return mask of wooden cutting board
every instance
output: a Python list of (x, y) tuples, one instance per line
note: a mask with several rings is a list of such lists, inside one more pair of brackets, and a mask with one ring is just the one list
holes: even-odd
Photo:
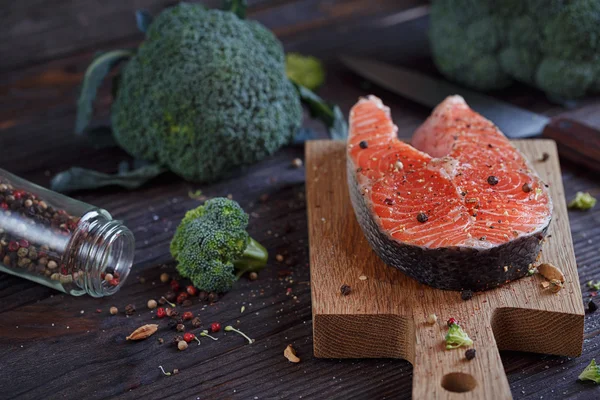
[[(546, 162), (533, 161), (533, 165), (544, 181), (549, 184), (555, 213), (549, 229), (549, 238), (543, 247), (542, 261), (552, 263), (561, 268), (566, 277), (566, 283), (560, 292), (554, 294), (541, 288), (542, 277), (536, 274), (487, 292), (476, 293), (471, 300), (463, 301), (459, 292), (437, 290), (420, 284), (393, 268), (385, 265), (370, 248), (356, 220), (349, 196), (346, 181), (345, 143), (332, 141), (311, 141), (306, 143), (306, 184), (309, 230), (314, 342), (314, 356), (325, 358), (403, 358), (413, 364), (413, 399), (511, 399), (510, 387), (502, 365), (498, 349), (524, 351), (577, 357), (582, 352), (584, 313), (556, 147), (552, 140), (525, 140), (513, 142), (531, 160), (539, 160), (544, 152), (550, 155)], [(447, 331), (446, 321), (451, 317), (456, 318), (475, 343), (476, 358), (469, 362), (465, 358), (465, 348), (445, 350), (444, 337)], [(429, 326), (425, 319), (432, 313), (437, 314), (437, 323)], [(341, 296), (340, 287), (344, 284), (351, 286), (351, 294)]]

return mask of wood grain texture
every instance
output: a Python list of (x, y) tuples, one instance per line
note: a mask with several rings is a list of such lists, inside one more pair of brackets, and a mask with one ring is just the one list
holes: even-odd
[[(396, 357), (405, 358), (413, 364), (413, 398), (429, 398), (452, 399), (459, 395), (441, 387), (469, 385), (467, 377), (472, 376), (477, 385), (459, 398), (510, 398), (511, 394), (498, 349), (514, 350), (572, 356), (578, 356), (582, 350), (584, 314), (557, 153), (555, 143), (549, 140), (527, 140), (514, 143), (530, 160), (537, 160), (545, 152), (551, 156), (546, 162), (534, 164), (542, 179), (549, 184), (555, 208), (548, 239), (543, 248), (541, 261), (553, 263), (561, 268), (567, 279), (564, 288), (555, 295), (541, 289), (542, 278), (538, 275), (520, 280), (491, 291), (476, 293), (471, 301), (462, 301), (459, 292), (443, 291), (422, 285), (383, 263), (370, 248), (355, 218), (349, 198), (345, 174), (345, 146), (343, 142), (313, 141), (306, 145), (307, 185), (307, 204), (309, 225), (314, 341), (315, 356), (329, 358)], [(450, 317), (457, 318), (474, 341), (477, 357), (468, 363), (464, 357), (464, 349), (445, 351), (443, 338), (447, 330), (446, 321)], [(425, 322), (428, 315), (433, 313), (439, 317), (437, 323), (430, 327)], [(344, 297), (339, 291), (342, 284), (351, 285), (352, 293)]]

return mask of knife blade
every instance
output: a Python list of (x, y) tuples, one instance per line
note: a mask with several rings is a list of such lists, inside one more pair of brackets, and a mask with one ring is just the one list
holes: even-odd
[(464, 98), (470, 107), (496, 124), (504, 134), (510, 138), (522, 138), (540, 135), (546, 126), (551, 121), (549, 117), (534, 113), (502, 101), (423, 74), (409, 69), (373, 60), (346, 56), (342, 56), (341, 60), (349, 69), (382, 87), (413, 101), (432, 108), (438, 105), (448, 96), (458, 94)]

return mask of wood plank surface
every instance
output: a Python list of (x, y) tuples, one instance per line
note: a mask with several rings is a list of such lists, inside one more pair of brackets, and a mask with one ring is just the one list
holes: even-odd
[[(541, 261), (560, 266), (566, 278), (564, 289), (555, 294), (542, 290), (540, 275), (519, 280), (490, 291), (476, 293), (472, 300), (462, 301), (459, 292), (437, 290), (421, 284), (382, 262), (371, 249), (354, 216), (346, 182), (346, 145), (338, 141), (311, 141), (306, 144), (307, 194), (315, 356), (329, 358), (354, 358), (377, 357), (405, 358), (413, 364), (413, 398), (452, 399), (511, 398), (510, 390), (497, 348), (502, 349), (572, 356), (581, 355), (584, 317), (581, 295), (555, 143), (550, 140), (524, 140), (513, 142), (532, 162), (542, 179), (550, 185), (550, 193), (554, 203), (553, 220), (548, 231), (549, 239), (544, 243)], [(464, 358), (464, 349), (445, 351), (442, 339), (447, 331), (446, 322), (451, 317), (456, 318), (474, 341), (477, 357), (469, 363)], [(433, 312), (439, 317), (437, 323), (430, 327), (426, 322), (427, 316)], [(352, 288), (351, 294), (343, 297), (339, 288), (346, 283)], [(445, 390), (452, 385), (469, 392), (458, 394)], [(545, 153), (550, 155), (549, 161), (533, 163)], [(370, 329), (375, 333), (369, 336), (360, 333)]]
[[(398, 359), (318, 359), (313, 356), (307, 222), (304, 194), (305, 170), (289, 167), (292, 160), (303, 155), (303, 146), (289, 146), (276, 155), (219, 183), (208, 185), (189, 184), (173, 175), (163, 176), (132, 192), (114, 188), (76, 193), (74, 197), (106, 209), (133, 229), (137, 243), (134, 271), (119, 293), (108, 299), (74, 298), (16, 277), (0, 273), (0, 398), (13, 399), (198, 399), (311, 399), (411, 399), (413, 368), (407, 361)], [(117, 148), (97, 149), (74, 135), (75, 105), (83, 73), (96, 51), (135, 46), (143, 39), (133, 23), (132, 12), (141, 6), (153, 10), (171, 2), (126, 0), (117, 2), (20, 0), (6, 3), (0, 16), (0, 30), (2, 34), (0, 72), (0, 167), (46, 187), (53, 174), (75, 165), (114, 173), (119, 162), (132, 159)], [(162, 272), (174, 272), (168, 248), (174, 229), (186, 210), (199, 205), (187, 193), (199, 189), (208, 197), (231, 195), (251, 214), (250, 234), (267, 247), (272, 260), (256, 282), (241, 279), (232, 291), (211, 306), (196, 301), (190, 310), (199, 314), (205, 326), (211, 322), (236, 323), (257, 342), (250, 347), (238, 336), (225, 335), (218, 341), (180, 352), (151, 340), (134, 344), (125, 342), (123, 337), (142, 324), (154, 322), (153, 315), (143, 307), (148, 299), (163, 295), (168, 288), (157, 279)], [(360, 95), (373, 92), (390, 106), (401, 137), (408, 138), (431, 111), (370, 84), (342, 67), (336, 58), (341, 54), (368, 56), (437, 74), (427, 54), (426, 18), (401, 24), (402, 13), (416, 1), (407, 0), (377, 2), (360, 0), (305, 2), (301, 0), (259, 0), (251, 2), (250, 16), (277, 30), (286, 50), (318, 55), (325, 63), (328, 79), (318, 94), (339, 105), (345, 114)], [(577, 382), (577, 376), (594, 356), (600, 360), (600, 313), (586, 314), (583, 354), (577, 358), (508, 351), (500, 353), (514, 399), (592, 399), (598, 397), (598, 386)], [(589, 279), (600, 280), (600, 206), (588, 212), (569, 211), (581, 285), (586, 303), (592, 293), (585, 285)], [(600, 99), (584, 98), (571, 110), (549, 102), (541, 92), (519, 85), (491, 94), (516, 105), (551, 116), (565, 113), (578, 121), (600, 126)], [(563, 161), (563, 179), (568, 200), (581, 190), (600, 196), (599, 176), (584, 168)], [(110, 85), (105, 85), (100, 94), (94, 123), (106, 123), (110, 107)], [(94, 33), (76, 22), (74, 9), (85, 19), (93, 20), (99, 8), (115, 17), (97, 25)], [(139, 312), (131, 317), (108, 315), (108, 308), (114, 304), (121, 309), (134, 302)], [(291, 342), (302, 360), (298, 365), (287, 362), (282, 351)], [(7, 31), (20, 20), (33, 30), (37, 25), (55, 28), (33, 34), (26, 28)], [(304, 123), (325, 139), (326, 129), (307, 118)], [(180, 375), (165, 377), (157, 367), (180, 368)], [(167, 340), (176, 334), (162, 326), (157, 334)], [(285, 257), (281, 264), (273, 258), (278, 252)], [(116, 15), (115, 10), (124, 8), (125, 15)], [(372, 336), (372, 329), (357, 334)], [(81, 42), (77, 35), (88, 37)]]

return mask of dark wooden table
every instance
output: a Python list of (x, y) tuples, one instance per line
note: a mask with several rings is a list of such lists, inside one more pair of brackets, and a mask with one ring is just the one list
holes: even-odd
[[(71, 297), (22, 279), (0, 273), (0, 399), (86, 398), (202, 399), (325, 398), (410, 398), (412, 367), (404, 360), (326, 360), (313, 358), (310, 290), (303, 169), (290, 168), (291, 159), (303, 156), (303, 147), (286, 147), (273, 157), (243, 171), (231, 179), (211, 185), (195, 185), (168, 174), (132, 192), (114, 188), (78, 193), (75, 197), (108, 210), (132, 229), (137, 239), (136, 263), (129, 279), (118, 294), (110, 298)], [(73, 135), (75, 101), (83, 74), (95, 51), (135, 45), (143, 38), (136, 30), (132, 12), (141, 1), (102, 2), (57, 0), (52, 3), (26, 0), (3, 5), (0, 51), (0, 167), (45, 186), (53, 174), (74, 165), (112, 172), (127, 155), (119, 149), (94, 149)], [(182, 353), (156, 340), (159, 336), (169, 341), (175, 334), (164, 326), (152, 339), (136, 343), (124, 342), (125, 335), (154, 318), (145, 305), (148, 299), (160, 297), (167, 289), (158, 276), (174, 269), (167, 247), (177, 224), (185, 211), (200, 204), (187, 193), (199, 189), (208, 197), (231, 195), (252, 215), (250, 233), (270, 250), (272, 260), (257, 281), (240, 280), (232, 291), (211, 307), (195, 302), (191, 308), (206, 323), (236, 324), (257, 341), (252, 346), (236, 335), (221, 335), (218, 343), (206, 340)], [(319, 94), (339, 104), (346, 113), (357, 97), (372, 91), (390, 105), (401, 136), (407, 137), (427, 115), (429, 110), (367, 84), (341, 67), (335, 57), (342, 53), (364, 55), (434, 71), (428, 58), (423, 19), (403, 24), (403, 11), (421, 1), (365, 0), (341, 1), (251, 0), (250, 17), (260, 20), (275, 31), (289, 50), (313, 54), (325, 60), (329, 78)], [(578, 375), (593, 357), (600, 358), (600, 313), (586, 315), (583, 356), (575, 358), (508, 352), (501, 354), (515, 398), (600, 398), (600, 388), (576, 381)], [(590, 296), (584, 282), (600, 278), (600, 206), (589, 212), (569, 212), (584, 297)], [(552, 115), (568, 111), (547, 101), (541, 92), (517, 86), (494, 95), (529, 109)], [(600, 196), (600, 178), (577, 166), (563, 163), (563, 179), (569, 199), (580, 189)], [(588, 98), (567, 113), (572, 117), (595, 126), (600, 126), (600, 101)], [(110, 316), (107, 309), (114, 304), (122, 310), (129, 303), (135, 304), (139, 311), (132, 317)], [(98, 121), (107, 121), (110, 99), (108, 87), (99, 98)], [(293, 344), (303, 362), (292, 365), (282, 355), (288, 342)], [(145, 7), (155, 13), (173, 1), (153, 0), (144, 2)], [(157, 366), (181, 371), (178, 376), (164, 377)], [(310, 120), (306, 123), (325, 137), (325, 129)], [(276, 253), (284, 256), (284, 262), (274, 261)]]

